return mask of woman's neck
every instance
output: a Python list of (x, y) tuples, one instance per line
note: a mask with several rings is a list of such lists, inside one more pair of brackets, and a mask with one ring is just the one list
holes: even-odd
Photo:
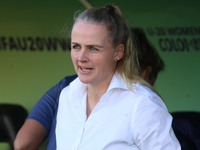
[(97, 85), (93, 85), (89, 84), (87, 86), (88, 90), (87, 91), (87, 109), (86, 114), (87, 112), (87, 117), (89, 117), (89, 116), (97, 104), (100, 100), (101, 98), (106, 92), (108, 88), (111, 80), (110, 78), (110, 81), (101, 83)]

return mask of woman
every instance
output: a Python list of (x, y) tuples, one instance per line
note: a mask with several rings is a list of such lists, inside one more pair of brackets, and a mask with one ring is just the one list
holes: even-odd
[(153, 87), (139, 77), (137, 59), (137, 52), (133, 45), (131, 33), (130, 29), (127, 24), (118, 7), (109, 5), (104, 8), (96, 8), (87, 10), (80, 14), (75, 20), (71, 35), (71, 57), (78, 76), (70, 85), (63, 89), (60, 95), (57, 118), (56, 134), (57, 150), (65, 149), (98, 150), (173, 150), (180, 150), (180, 146), (178, 141), (175, 136), (171, 127), (172, 118), (168, 112), (165, 105)]
[[(60, 81), (57, 85), (53, 87), (47, 92), (44, 95), (38, 102), (33, 109), (26, 120), (23, 126), (18, 133), (17, 137), (15, 141), (15, 149), (25, 150), (34, 149), (38, 149), (39, 145), (44, 141), (47, 136), (48, 140), (46, 150), (56, 149), (55, 132), (56, 120), (57, 110), (60, 92), (74, 80), (77, 76), (75, 75), (66, 77)], [(137, 42), (138, 53), (138, 57), (140, 68), (141, 68), (139, 73), (142, 78), (146, 80), (149, 84), (153, 85), (159, 71), (164, 70), (164, 64), (162, 60), (159, 56), (153, 45), (150, 44), (142, 30), (131, 28), (132, 32), (133, 32)], [(147, 68), (151, 67), (150, 70)]]

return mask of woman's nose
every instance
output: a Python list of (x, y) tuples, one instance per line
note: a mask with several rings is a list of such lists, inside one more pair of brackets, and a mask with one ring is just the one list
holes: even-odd
[(80, 52), (78, 57), (78, 61), (83, 61), (81, 62), (85, 61), (88, 61), (87, 53), (86, 49), (82, 49)]

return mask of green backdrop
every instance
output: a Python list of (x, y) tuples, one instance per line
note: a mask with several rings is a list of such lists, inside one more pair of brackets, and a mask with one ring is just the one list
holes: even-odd
[[(69, 34), (73, 19), (73, 15), (76, 11), (86, 9), (78, 0), (55, 0), (28, 0), (10, 0), (0, 2), (0, 103), (5, 103), (20, 104), (26, 108), (29, 113), (36, 103), (45, 92), (61, 80), (64, 76), (75, 74), (68, 48), (64, 45), (63, 38), (66, 38)], [(170, 112), (179, 111), (200, 111), (200, 72), (199, 68), (200, 62), (200, 11), (199, 7), (200, 3), (198, 0), (188, 0), (184, 1), (179, 0), (173, 1), (172, 0), (162, 1), (154, 0), (150, 1), (128, 0), (124, 1), (118, 0), (89, 0), (93, 6), (104, 6), (108, 4), (114, 4), (119, 6), (132, 27), (142, 28), (145, 32), (148, 38), (154, 45), (164, 61), (166, 66), (164, 71), (160, 73), (156, 82), (155, 87), (163, 98)], [(0, 149), (8, 149), (8, 144), (0, 144)], [(44, 149), (44, 144), (41, 148)]]

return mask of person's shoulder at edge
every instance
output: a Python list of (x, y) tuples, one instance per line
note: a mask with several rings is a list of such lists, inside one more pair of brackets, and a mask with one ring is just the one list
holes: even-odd
[(76, 77), (77, 79), (77, 75), (70, 75), (72, 76), (67, 76), (61, 80), (61, 81), (46, 92), (36, 104), (29, 115), (26, 120), (28, 119), (32, 119), (36, 120), (42, 124), (48, 132), (50, 128), (52, 120), (57, 110), (59, 97), (61, 90), (70, 84)]
[(61, 90), (65, 87), (69, 85), (73, 80), (77, 78), (77, 75), (69, 75), (71, 76), (67, 76), (64, 78), (57, 84), (60, 90)]

